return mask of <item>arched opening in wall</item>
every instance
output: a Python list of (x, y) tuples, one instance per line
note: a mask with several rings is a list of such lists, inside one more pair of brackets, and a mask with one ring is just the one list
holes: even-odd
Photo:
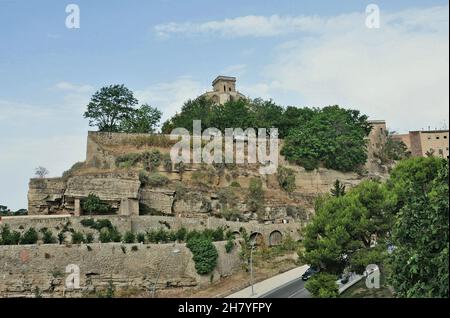
[(241, 237), (241, 235), (239, 231), (235, 231), (231, 233), (234, 235), (235, 239), (237, 239)]
[(281, 244), (282, 240), (283, 237), (281, 232), (277, 230), (271, 232), (269, 236), (269, 246), (276, 246)]
[(250, 235), (250, 242), (256, 246), (260, 246), (264, 244), (264, 238), (262, 234), (258, 232), (255, 232)]

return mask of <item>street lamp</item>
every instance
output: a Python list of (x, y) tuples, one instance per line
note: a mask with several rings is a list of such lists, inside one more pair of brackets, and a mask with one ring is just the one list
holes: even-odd
[(255, 295), (254, 288), (253, 269), (253, 249), (255, 245), (255, 242), (251, 242), (251, 246), (250, 261), (250, 269), (251, 287), (251, 296), (253, 296)]
[(152, 292), (152, 298), (156, 297), (155, 296), (156, 286), (158, 282), (163, 266), (166, 261), (171, 255), (175, 255), (180, 253), (180, 250), (177, 248), (176, 248), (170, 252), (163, 260), (160, 265), (160, 267), (158, 271), (156, 279), (153, 285)]

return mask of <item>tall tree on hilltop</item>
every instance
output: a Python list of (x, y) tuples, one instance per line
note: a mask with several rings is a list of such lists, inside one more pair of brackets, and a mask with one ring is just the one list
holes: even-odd
[(121, 126), (124, 120), (130, 119), (135, 111), (134, 107), (138, 102), (136, 98), (134, 98), (132, 91), (127, 88), (123, 85), (112, 85), (103, 87), (93, 95), (90, 102), (87, 106), (87, 110), (84, 114), (84, 118), (89, 119), (89, 125), (98, 127), (99, 131), (114, 132), (120, 131)]

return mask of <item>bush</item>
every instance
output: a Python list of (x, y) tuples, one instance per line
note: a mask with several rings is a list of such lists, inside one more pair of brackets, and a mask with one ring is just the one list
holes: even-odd
[(238, 199), (232, 189), (228, 188), (222, 188), (217, 192), (217, 196), (220, 203), (224, 206), (235, 206)]
[(99, 231), (103, 228), (111, 229), (114, 227), (113, 226), (110, 220), (106, 219), (101, 219), (97, 220), (97, 221), (91, 218), (89, 219), (84, 219), (79, 222), (83, 225), (83, 226), (91, 228)]
[(139, 153), (126, 153), (128, 154), (121, 155), (117, 157), (116, 156), (115, 162), (116, 166), (120, 168), (130, 168), (136, 165), (141, 159), (141, 154)]
[(240, 188), (241, 186), (239, 182), (237, 181), (232, 181), (230, 185), (232, 187)]
[(107, 228), (103, 228), (101, 231), (100, 229), (99, 240), (102, 243), (106, 243), (111, 242), (111, 238), (109, 230)]
[(130, 231), (127, 231), (125, 234), (123, 239), (124, 243), (134, 243), (136, 239), (134, 234)]
[(160, 166), (161, 162), (162, 156), (159, 150), (155, 149), (151, 150), (152, 151), (142, 153), (141, 157), (143, 164), (144, 168), (149, 171), (153, 171), (158, 167)]
[(257, 212), (261, 210), (263, 206), (264, 202), (264, 192), (262, 188), (262, 183), (261, 179), (257, 178), (252, 178), (250, 181), (249, 187), (247, 195), (247, 203), (249, 210), (253, 212)]
[(186, 228), (182, 227), (181, 228), (177, 230), (176, 235), (177, 240), (181, 242), (186, 240), (187, 232)]
[(313, 276), (306, 282), (305, 287), (314, 297), (321, 298), (335, 298), (339, 296), (337, 281), (337, 277), (334, 275), (322, 272)]
[(38, 234), (34, 228), (30, 228), (23, 234), (20, 240), (20, 244), (36, 244), (38, 240)]
[(86, 238), (85, 242), (88, 243), (93, 243), (94, 239), (94, 237), (93, 233), (88, 233), (86, 234)]
[(169, 179), (165, 176), (162, 175), (158, 173), (154, 173), (150, 175), (148, 181), (148, 185), (152, 187), (158, 187), (166, 185), (169, 183)]
[(230, 236), (230, 239), (229, 237), (225, 246), (225, 249), (227, 253), (231, 253), (232, 250), (234, 246), (234, 244), (233, 240)]
[(169, 183), (169, 179), (167, 177), (156, 172), (149, 175), (144, 171), (139, 172), (139, 179), (142, 185), (145, 186), (156, 187), (160, 187), (168, 184)]
[(0, 241), (0, 245), (15, 245), (19, 244), (21, 238), (21, 234), (17, 231), (13, 231), (11, 232), (8, 224), (6, 224), (2, 227), (1, 232)]
[(44, 244), (54, 244), (58, 242), (58, 239), (54, 236), (53, 235), (51, 231), (45, 228), (46, 229), (42, 229), (41, 231), (43, 235), (42, 239)]
[(75, 231), (75, 232), (72, 233), (72, 243), (75, 244), (79, 244), (84, 242), (85, 240), (83, 233)]
[(111, 209), (109, 205), (102, 202), (98, 196), (94, 194), (90, 193), (87, 198), (82, 199), (81, 206), (82, 204), (82, 209), (90, 214), (101, 214), (108, 213)]
[(187, 246), (193, 254), (193, 259), (195, 263), (195, 267), (198, 274), (202, 275), (207, 274), (213, 271), (217, 264), (218, 253), (216, 248), (213, 244), (212, 241), (206, 238), (192, 238), (187, 242)]
[(145, 234), (143, 233), (139, 233), (136, 235), (136, 239), (138, 243), (145, 243)]
[(173, 168), (173, 164), (171, 159), (170, 154), (167, 153), (162, 156), (162, 161), (164, 169), (168, 172), (172, 172)]
[(116, 227), (111, 228), (113, 229), (109, 229), (109, 231), (110, 237), (112, 242), (121, 242), (122, 238), (121, 234), (119, 232)]
[(289, 193), (293, 192), (294, 191), (296, 187), (295, 180), (295, 171), (286, 167), (280, 166), (278, 166), (277, 171), (277, 178), (280, 188)]

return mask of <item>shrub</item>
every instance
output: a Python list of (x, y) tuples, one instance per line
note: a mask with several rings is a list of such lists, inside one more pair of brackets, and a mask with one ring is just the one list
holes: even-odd
[(21, 239), (21, 235), (18, 231), (13, 231), (11, 232), (8, 224), (6, 224), (2, 227), (1, 231), (0, 242), (1, 245), (18, 245)]
[(222, 217), (226, 219), (228, 221), (234, 221), (243, 220), (243, 217), (240, 212), (237, 211), (232, 209), (225, 209), (221, 211), (221, 213)]
[(169, 183), (169, 179), (165, 176), (162, 175), (158, 173), (154, 173), (150, 175), (148, 179), (148, 183), (147, 184), (152, 187), (158, 187), (166, 185)]
[(157, 135), (154, 134), (150, 135), (144, 135), (146, 136), (141, 135), (133, 137), (128, 140), (124, 140), (123, 143), (127, 145), (131, 144), (139, 148), (143, 147), (144, 146), (150, 146), (157, 147), (166, 148), (176, 143), (178, 141), (176, 140), (170, 140), (170, 138), (166, 136), (162, 135)]
[(136, 235), (136, 239), (138, 243), (145, 243), (145, 234), (143, 233), (139, 233)]
[(232, 181), (230, 185), (232, 187), (240, 188), (241, 186), (239, 182), (237, 181)]
[(296, 187), (295, 182), (295, 171), (286, 167), (280, 166), (278, 166), (277, 171), (277, 180), (279, 184), (280, 188), (289, 193), (294, 191)]
[(230, 239), (229, 237), (225, 246), (225, 249), (227, 253), (231, 253), (232, 250), (234, 246), (234, 244), (233, 240), (230, 236)]
[(53, 235), (51, 231), (45, 228), (46, 229), (42, 229), (41, 231), (43, 235), (42, 239), (44, 244), (53, 244), (58, 242), (58, 239), (54, 236)]
[(232, 189), (228, 188), (222, 188), (217, 192), (217, 196), (220, 203), (225, 206), (235, 206), (238, 199)]
[(86, 234), (86, 238), (85, 242), (88, 243), (93, 243), (94, 239), (94, 237), (93, 233), (88, 233)]
[(170, 154), (166, 153), (162, 156), (162, 161), (164, 169), (168, 172), (172, 172), (173, 168), (173, 164), (171, 159)]
[(193, 259), (195, 263), (195, 267), (198, 274), (202, 275), (207, 274), (213, 271), (217, 263), (218, 253), (216, 248), (210, 240), (206, 238), (193, 238), (188, 241), (187, 246), (193, 254)]
[(59, 244), (63, 244), (65, 240), (65, 236), (64, 232), (60, 231), (62, 232), (57, 233), (59, 234), (57, 235)]
[(89, 197), (83, 199), (81, 203), (82, 207), (82, 209), (90, 214), (101, 214), (108, 213), (110, 210), (110, 206), (107, 204), (103, 203), (97, 195), (91, 193), (87, 196)]
[(135, 245), (131, 247), (131, 251), (138, 251), (138, 246)]
[(85, 240), (84, 236), (82, 232), (78, 232), (76, 231), (72, 233), (72, 243), (75, 244), (79, 244), (84, 242)]
[(250, 211), (255, 212), (257, 212), (261, 210), (263, 206), (264, 200), (264, 192), (262, 188), (262, 183), (261, 179), (257, 178), (252, 178), (250, 181), (249, 187), (247, 195), (247, 199), (246, 201)]
[(83, 225), (83, 226), (91, 228), (99, 231), (103, 228), (111, 229), (114, 227), (113, 226), (110, 220), (106, 219), (101, 219), (97, 220), (97, 221), (91, 218), (89, 219), (84, 219), (79, 222)]
[(313, 276), (306, 282), (305, 287), (314, 297), (321, 298), (335, 298), (339, 296), (338, 287), (337, 282), (336, 284), (337, 277), (334, 275), (322, 272)]
[(112, 242), (121, 242), (122, 238), (122, 236), (119, 232), (116, 227), (114, 227), (110, 229), (109, 230), (110, 237)]
[(36, 243), (38, 240), (38, 234), (34, 228), (29, 228), (22, 236), (20, 240), (20, 244), (36, 244)]
[(186, 228), (182, 227), (181, 228), (177, 230), (176, 235), (177, 240), (181, 242), (186, 240), (187, 232)]
[(106, 243), (111, 242), (111, 239), (110, 232), (107, 228), (103, 228), (101, 231), (100, 229), (99, 240), (102, 243)]
[(141, 159), (141, 154), (139, 153), (126, 153), (128, 154), (121, 155), (117, 157), (116, 156), (115, 162), (116, 166), (120, 168), (130, 168), (136, 165)]
[(160, 166), (161, 162), (162, 156), (159, 150), (155, 149), (152, 150), (147, 152), (142, 153), (141, 157), (143, 164), (144, 168), (149, 171), (153, 171), (158, 167)]
[(125, 234), (123, 239), (124, 243), (134, 243), (136, 239), (134, 234), (130, 231), (127, 231)]

